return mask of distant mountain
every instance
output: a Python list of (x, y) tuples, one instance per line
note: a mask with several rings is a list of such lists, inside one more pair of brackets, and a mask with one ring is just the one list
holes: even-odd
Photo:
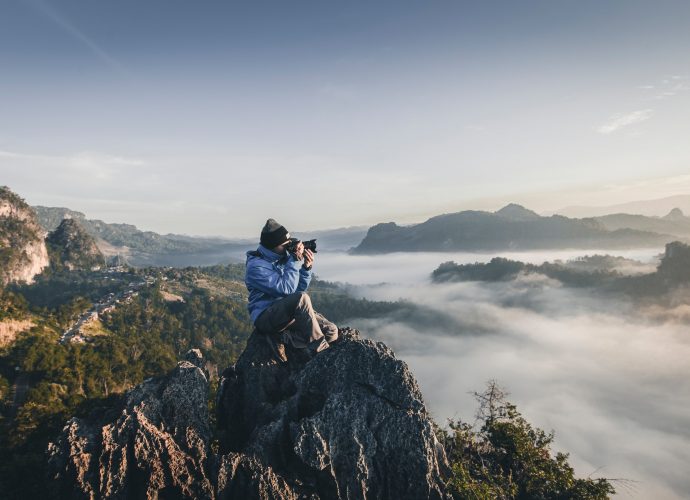
[(632, 229), (609, 230), (599, 221), (592, 219), (572, 219), (558, 215), (543, 217), (519, 205), (511, 204), (495, 212), (466, 211), (433, 217), (420, 224), (402, 227), (392, 222), (372, 226), (363, 241), (352, 252), (361, 254), (403, 251), (473, 251), (512, 249), (519, 250), (567, 248), (623, 248), (662, 245), (676, 238), (670, 235)]
[(679, 208), (686, 213), (690, 213), (690, 195), (677, 195), (663, 198), (647, 200), (641, 200), (624, 203), (605, 206), (570, 206), (554, 211), (554, 213), (570, 217), (593, 217), (619, 213), (636, 214), (651, 216), (661, 216), (675, 208)]
[(683, 238), (690, 237), (690, 217), (685, 216), (680, 208), (675, 208), (666, 215), (662, 217), (653, 217), (642, 215), (635, 215), (619, 213), (596, 217), (592, 218), (601, 223), (607, 229), (611, 231), (626, 228), (642, 231), (648, 231), (657, 233), (670, 234)]
[(44, 240), (44, 232), (37, 221), (36, 214), (26, 202), (7, 187), (0, 185), (0, 287), (17, 280), (32, 283), (34, 277), (49, 265), (48, 253)]
[(539, 214), (533, 211), (529, 210), (522, 206), (514, 203), (510, 203), (504, 207), (499, 210), (495, 212), (495, 214), (512, 220), (535, 220), (540, 218)]
[(238, 260), (251, 243), (247, 241), (216, 238), (208, 238), (171, 234), (163, 235), (150, 231), (141, 231), (134, 225), (119, 223), (107, 223), (103, 221), (87, 219), (83, 213), (60, 207), (35, 206), (40, 224), (48, 231), (54, 231), (64, 218), (72, 219), (78, 222), (88, 234), (94, 238), (101, 252), (108, 258), (118, 257), (122, 261), (134, 266), (170, 266), (179, 267), (214, 264)]
[[(175, 267), (198, 266), (244, 261), (244, 255), (247, 250), (257, 248), (260, 228), (257, 228), (257, 239), (246, 239), (211, 237), (197, 237), (175, 234), (162, 235), (151, 231), (141, 231), (135, 225), (119, 223), (109, 223), (99, 220), (87, 219), (83, 213), (63, 207), (35, 206), (39, 221), (46, 231), (54, 231), (65, 218), (77, 221), (84, 230), (94, 238), (101, 252), (108, 258), (116, 258), (136, 267), (155, 266), (170, 266)], [(318, 251), (345, 251), (355, 246), (365, 237), (367, 230), (367, 226), (355, 226), (343, 228), (305, 232), (293, 232), (293, 236), (303, 239), (317, 238)]]
[(206, 238), (195, 238), (183, 235), (177, 235), (171, 234), (163, 235), (150, 231), (141, 231), (135, 225), (120, 223), (107, 223), (100, 220), (87, 219), (83, 213), (75, 211), (62, 207), (51, 207), (37, 206), (34, 207), (41, 225), (48, 231), (52, 231), (56, 229), (63, 219), (68, 218), (76, 220), (94, 238), (102, 240), (115, 247), (126, 247), (130, 250), (152, 253), (192, 252), (205, 249), (210, 245), (220, 245), (228, 242), (222, 239)]
[(684, 214), (681, 209), (677, 208), (672, 209), (668, 214), (662, 217), (663, 219), (671, 221), (679, 221), (690, 220)]
[(47, 236), (46, 240), (52, 268), (58, 270), (62, 269), (73, 270), (89, 270), (102, 267), (106, 264), (104, 256), (98, 247), (94, 238), (74, 219), (63, 219), (59, 226)]

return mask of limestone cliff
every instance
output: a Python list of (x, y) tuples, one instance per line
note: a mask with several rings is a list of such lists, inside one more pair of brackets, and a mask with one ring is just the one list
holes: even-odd
[(105, 259), (98, 247), (94, 238), (86, 232), (79, 222), (70, 218), (65, 218), (57, 228), (48, 235), (46, 242), (50, 257), (51, 266), (56, 269), (79, 270), (89, 270), (96, 267), (101, 267), (105, 265)]
[(441, 475), (446, 466), (444, 450), (437, 440), (418, 387), (408, 368), (382, 343), (359, 339), (357, 331), (341, 331), (343, 340), (307, 362), (290, 353), (287, 362), (277, 361), (264, 338), (253, 335), (236, 365), (224, 371), (217, 399), (219, 444), (214, 444), (207, 406), (208, 381), (199, 352), (191, 351), (172, 373), (160, 379), (149, 380), (126, 394), (118, 404), (87, 417), (70, 419), (59, 438), (49, 446), (50, 474), (55, 480), (57, 496), (67, 498), (273, 498), (277, 499), (360, 498), (445, 498)]
[(0, 287), (12, 282), (21, 281), (31, 283), (36, 275), (49, 265), (49, 259), (47, 249), (45, 244), (43, 231), (37, 222), (35, 213), (25, 201), (6, 187), (0, 185)]

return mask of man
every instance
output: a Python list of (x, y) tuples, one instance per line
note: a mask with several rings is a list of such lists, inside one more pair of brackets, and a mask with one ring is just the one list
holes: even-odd
[(338, 338), (338, 328), (320, 314), (314, 311), (309, 296), (306, 292), (312, 277), (312, 267), (314, 260), (314, 253), (300, 242), (292, 253), (286, 250), (291, 237), (286, 229), (273, 219), (268, 219), (261, 233), (260, 244), (256, 251), (247, 252), (245, 283), (249, 292), (249, 313), (258, 333), (266, 335), (275, 352), (274, 343), (282, 333), (282, 342), (298, 349), (306, 349), (310, 355), (322, 351)]

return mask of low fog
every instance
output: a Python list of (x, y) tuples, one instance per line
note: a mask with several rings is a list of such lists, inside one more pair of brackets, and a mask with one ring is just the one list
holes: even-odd
[[(635, 481), (615, 483), (620, 498), (686, 498), (690, 491), (690, 411), (690, 331), (685, 323), (654, 319), (627, 300), (605, 299), (587, 291), (567, 289), (552, 280), (532, 275), (508, 283), (476, 283), (430, 284), (429, 275), (441, 262), (453, 260), (459, 263), (485, 262), (497, 255), (536, 264), (606, 251), (481, 254), (451, 254), (403, 253), (372, 257), (322, 253), (315, 267), (321, 279), (353, 283), (353, 294), (377, 300), (408, 300), (438, 313), (438, 318), (426, 311), (417, 318), (367, 320), (354, 318), (347, 322), (368, 336), (385, 342), (410, 366), (420, 384), (428, 406), (438, 424), (455, 417), (472, 423), (477, 404), (469, 392), (483, 389), (487, 380), (495, 379), (510, 392), (509, 398), (533, 425), (556, 432), (554, 449), (571, 453), (570, 461), (579, 476), (618, 478)], [(659, 248), (614, 253), (653, 266)]]
[(649, 273), (655, 269), (659, 255), (663, 254), (664, 248), (648, 248), (618, 251), (595, 249), (584, 251), (580, 249), (524, 252), (513, 251), (482, 253), (458, 252), (400, 252), (382, 255), (350, 255), (346, 253), (319, 251), (314, 269), (319, 278), (331, 281), (336, 281), (354, 284), (400, 283), (415, 284), (427, 281), (431, 272), (441, 263), (451, 261), (461, 264), (480, 262), (488, 262), (495, 256), (539, 265), (547, 261), (561, 260), (565, 261), (586, 255), (602, 255), (609, 254), (639, 261), (648, 265)]

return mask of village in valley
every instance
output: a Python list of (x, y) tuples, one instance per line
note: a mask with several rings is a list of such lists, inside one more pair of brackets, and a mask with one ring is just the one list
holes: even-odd
[[(63, 344), (71, 342), (76, 343), (86, 343), (100, 330), (100, 316), (113, 311), (121, 304), (127, 304), (139, 295), (140, 290), (155, 283), (157, 278), (147, 273), (137, 281), (130, 281), (122, 292), (110, 292), (100, 300), (94, 303), (92, 307), (80, 315), (77, 320), (62, 333), (59, 342)], [(103, 270), (95, 269), (93, 273), (101, 273), (103, 277), (112, 281), (119, 281), (130, 271), (124, 266), (115, 266)], [(165, 276), (160, 279), (168, 280)]]

